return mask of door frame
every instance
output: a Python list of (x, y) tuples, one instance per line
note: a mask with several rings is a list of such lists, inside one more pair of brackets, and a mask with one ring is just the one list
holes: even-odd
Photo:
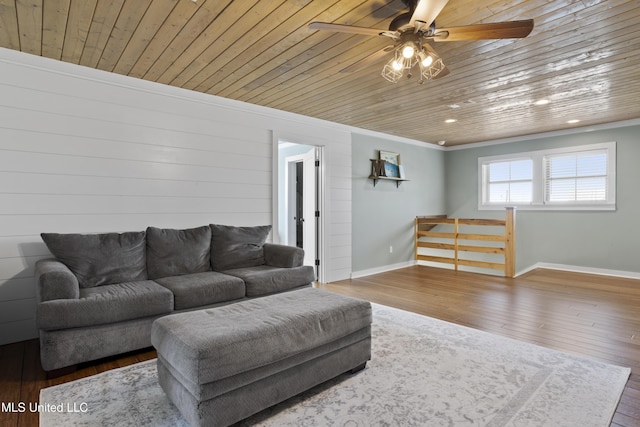
[(323, 160), (324, 152), (324, 146), (302, 141), (303, 137), (293, 139), (281, 137), (273, 134), (273, 180), (272, 193), (273, 207), (272, 211), (273, 223), (272, 239), (274, 243), (287, 245), (285, 232), (287, 227), (286, 223), (286, 211), (283, 198), (289, 197), (283, 192), (286, 184), (285, 171), (288, 165), (280, 155), (280, 145), (302, 145), (315, 148), (317, 161), (320, 165), (316, 169), (316, 209), (320, 212), (320, 216), (315, 218), (316, 222), (316, 259), (320, 261), (318, 266), (314, 266), (316, 270), (316, 280), (322, 283), (326, 274), (325, 237), (324, 233), (326, 217), (325, 202), (325, 169)]

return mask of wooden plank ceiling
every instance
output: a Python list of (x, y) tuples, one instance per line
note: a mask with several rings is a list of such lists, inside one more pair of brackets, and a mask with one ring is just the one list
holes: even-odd
[[(448, 76), (419, 85), (416, 77), (393, 84), (381, 78), (381, 70), (389, 56), (353, 73), (339, 72), (390, 43), (388, 38), (314, 31), (306, 26), (313, 20), (386, 29), (392, 18), (407, 10), (401, 0), (267, 0), (245, 1), (217, 0), (0, 0), (0, 46), (90, 67), (355, 126), (432, 143), (445, 140), (448, 146), (640, 118), (640, 0), (477, 0), (450, 0), (436, 20), (438, 28), (534, 18), (534, 31), (526, 39), (432, 43), (451, 72)], [(542, 99), (550, 101), (545, 105), (533, 104)], [(567, 124), (571, 119), (580, 120), (577, 124)]]

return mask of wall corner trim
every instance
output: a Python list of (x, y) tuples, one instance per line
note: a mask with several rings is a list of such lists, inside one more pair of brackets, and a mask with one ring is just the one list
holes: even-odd
[(389, 271), (395, 270), (412, 266), (416, 265), (416, 261), (412, 260), (404, 262), (390, 265), (389, 265), (372, 268), (351, 273), (351, 279), (355, 279), (372, 275)]

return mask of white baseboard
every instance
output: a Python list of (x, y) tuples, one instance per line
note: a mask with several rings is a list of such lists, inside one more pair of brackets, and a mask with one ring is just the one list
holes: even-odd
[(416, 261), (413, 260), (400, 263), (363, 270), (351, 273), (351, 278), (354, 279), (385, 272), (412, 266), (416, 264)]
[[(540, 262), (516, 273), (516, 278), (533, 270), (540, 268), (590, 274), (625, 278), (636, 279), (640, 279), (640, 272), (636, 272), (617, 270), (578, 266), (541, 262)], [(364, 277), (376, 274), (417, 265), (424, 265), (423, 263), (412, 260), (410, 261), (353, 272), (350, 274), (352, 279)]]
[(605, 269), (589, 267), (567, 265), (542, 262), (539, 262), (517, 273), (516, 277), (520, 276), (535, 269), (540, 268), (558, 270), (590, 274), (636, 279), (640, 279), (640, 273), (627, 271)]

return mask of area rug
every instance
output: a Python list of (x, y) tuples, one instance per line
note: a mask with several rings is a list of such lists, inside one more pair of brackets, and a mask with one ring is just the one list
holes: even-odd
[[(384, 306), (373, 305), (372, 358), (365, 370), (353, 375), (345, 374), (284, 403), (257, 414), (241, 423), (246, 426), (414, 426), (568, 426), (609, 426), (631, 370), (552, 350)], [(42, 427), (63, 426), (188, 426), (177, 409), (169, 402), (157, 382), (155, 361), (151, 360), (42, 390), (40, 396), (40, 422)]]

